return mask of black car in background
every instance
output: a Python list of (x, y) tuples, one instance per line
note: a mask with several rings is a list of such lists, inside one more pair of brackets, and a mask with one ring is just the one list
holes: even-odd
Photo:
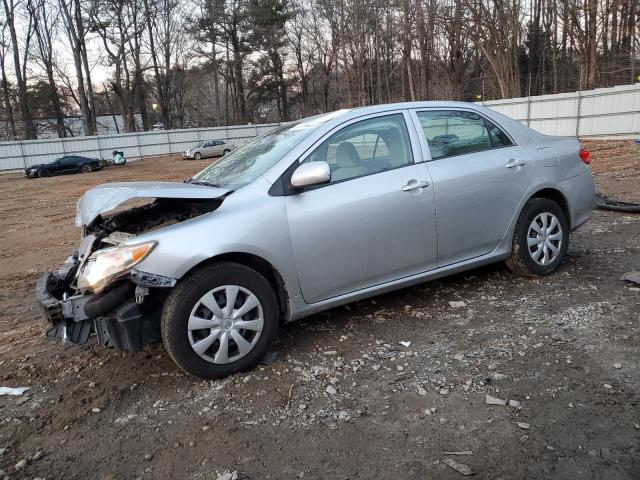
[(25, 168), (25, 175), (29, 178), (42, 177), (70, 173), (88, 173), (103, 168), (99, 159), (71, 155), (61, 157), (50, 163), (33, 165), (29, 167)]

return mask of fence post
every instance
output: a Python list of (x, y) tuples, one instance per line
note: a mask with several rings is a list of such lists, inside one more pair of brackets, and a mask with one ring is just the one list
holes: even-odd
[(577, 105), (576, 122), (576, 129), (575, 133), (576, 137), (579, 137), (580, 125), (581, 109), (581, 105), (582, 99), (581, 88), (578, 92), (578, 101)]
[(96, 137), (98, 149), (98, 157), (101, 161), (102, 158), (101, 154), (102, 156), (100, 141), (100, 137), (98, 132), (96, 132)]
[(138, 152), (138, 159), (140, 159), (143, 157), (142, 154), (141, 146), (140, 141), (141, 137), (141, 133), (145, 133), (143, 132), (136, 132), (136, 145)]
[(528, 84), (527, 95), (527, 127), (530, 127), (531, 115), (531, 74), (529, 74)]
[(22, 156), (23, 163), (25, 170), (27, 166), (26, 161), (26, 157), (24, 153), (23, 145), (22, 140), (19, 140), (21, 156)]

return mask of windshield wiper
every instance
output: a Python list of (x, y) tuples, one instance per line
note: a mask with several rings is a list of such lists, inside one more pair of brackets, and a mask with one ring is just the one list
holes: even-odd
[(217, 188), (223, 188), (219, 185), (203, 181), (192, 181), (188, 183), (190, 183), (196, 185), (202, 185)]

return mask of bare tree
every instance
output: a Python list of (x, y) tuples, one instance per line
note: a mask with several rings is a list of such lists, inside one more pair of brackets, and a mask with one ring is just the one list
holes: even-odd
[(25, 52), (23, 60), (25, 62), (21, 64), (20, 51), (16, 27), (17, 3), (13, 0), (2, 0), (4, 7), (6, 24), (7, 24), (10, 36), (13, 55), (14, 72), (18, 91), (18, 102), (24, 129), (24, 139), (33, 139), (37, 138), (37, 133), (29, 106), (27, 95), (27, 85), (26, 74), (27, 54), (32, 33), (33, 20), (29, 17), (27, 21), (27, 28), (25, 37)]
[(64, 119), (64, 114), (56, 84), (55, 73), (55, 61), (53, 43), (56, 37), (59, 17), (59, 12), (47, 6), (45, 0), (27, 0), (27, 8), (30, 16), (33, 20), (33, 26), (37, 48), (37, 53), (34, 57), (44, 71), (46, 76), (48, 88), (48, 95), (51, 106), (55, 116), (56, 130), (59, 137), (61, 138), (66, 136), (66, 131)]
[(85, 135), (94, 135), (97, 131), (97, 127), (95, 105), (95, 101), (91, 79), (91, 72), (89, 65), (87, 52), (86, 37), (89, 31), (83, 16), (83, 12), (80, 0), (59, 0), (59, 4), (62, 14), (68, 40), (72, 48), (76, 76), (78, 97), (77, 98), (81, 111), (83, 122), (83, 126)]
[(11, 138), (16, 140), (17, 136), (16, 126), (13, 112), (13, 108), (10, 89), (6, 71), (6, 56), (10, 43), (6, 36), (6, 32), (8, 28), (6, 23), (2, 22), (0, 33), (0, 65), (2, 96), (4, 106), (7, 117), (7, 122), (10, 126)]

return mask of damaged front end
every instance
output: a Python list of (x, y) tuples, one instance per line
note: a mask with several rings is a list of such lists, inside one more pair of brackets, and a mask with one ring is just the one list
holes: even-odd
[[(144, 345), (160, 341), (160, 317), (165, 298), (177, 280), (136, 268), (156, 247), (157, 241), (135, 242), (138, 235), (188, 220), (218, 209), (228, 191), (204, 186), (166, 182), (141, 182), (122, 184), (109, 184), (89, 190), (79, 201), (76, 222), (83, 229), (79, 248), (57, 271), (44, 273), (36, 283), (36, 298), (43, 316), (51, 325), (46, 336), (61, 339), (65, 342), (82, 345), (95, 335), (102, 346), (129, 351), (140, 351)], [(128, 199), (149, 198), (152, 202), (114, 213), (107, 213)]]

